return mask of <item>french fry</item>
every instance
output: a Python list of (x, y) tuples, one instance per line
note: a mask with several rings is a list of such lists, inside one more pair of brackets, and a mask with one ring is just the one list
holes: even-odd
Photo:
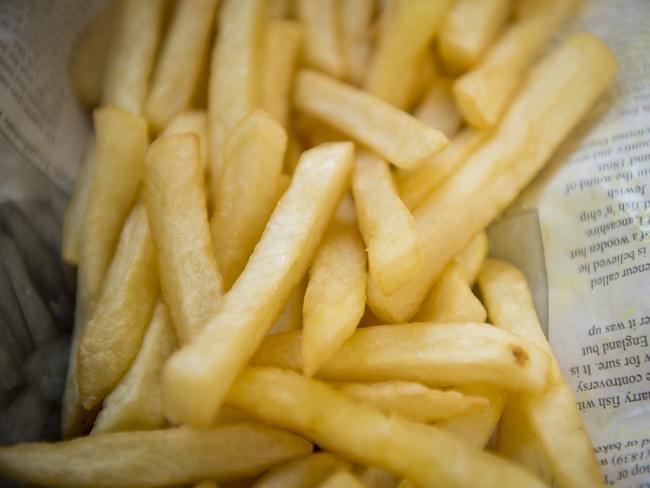
[(489, 128), (496, 124), (515, 93), (517, 87), (523, 79), (523, 73), (541, 52), (548, 41), (562, 23), (566, 21), (576, 9), (579, 0), (556, 0), (545, 3), (544, 9), (538, 9), (535, 13), (511, 25), (494, 44), (480, 64), (456, 80), (454, 87), (455, 98), (463, 116), (471, 125), (481, 128)]
[(166, 3), (164, 0), (124, 0), (121, 4), (112, 44), (108, 58), (107, 65), (103, 80), (102, 105), (115, 105), (135, 114), (141, 113), (147, 96), (150, 75), (153, 70), (158, 43), (162, 33), (164, 12)]
[(311, 377), (330, 356), (352, 335), (364, 312), (366, 293), (366, 259), (364, 246), (354, 220), (346, 222), (345, 216), (338, 215), (347, 212), (354, 214), (354, 204), (349, 196), (341, 202), (340, 207), (348, 206), (352, 209), (339, 209), (323, 239), (310, 267), (308, 283), (304, 297), (303, 314), (304, 318), (302, 347), (303, 365), (303, 373)]
[[(411, 72), (408, 92), (406, 98), (406, 106), (409, 110), (416, 105), (420, 104), (423, 100), (434, 81), (440, 76), (434, 59), (428, 49), (420, 57), (416, 64), (416, 69)], [(437, 126), (432, 128), (440, 130)]]
[(185, 428), (151, 431), (101, 434), (60, 443), (32, 443), (0, 448), (0, 472), (31, 483), (55, 487), (76, 488), (91, 486), (99, 488), (119, 488), (123, 487), (185, 485), (204, 479), (223, 481), (242, 479), (258, 475), (273, 466), (310, 453), (313, 445), (303, 439), (278, 429), (257, 424), (243, 424), (220, 425), (203, 431)]
[(303, 305), (306, 287), (306, 280), (303, 280), (293, 293), (279, 316), (269, 330), (267, 335), (272, 335), (293, 330), (303, 329)]
[(428, 294), (414, 320), (422, 322), (445, 323), (484, 322), (487, 316), (487, 312), (479, 300), (472, 291), (462, 270), (454, 258), (447, 266), (437, 282)]
[[(358, 328), (352, 336), (319, 370), (316, 376), (329, 381), (354, 382), (410, 381), (436, 387), (482, 382), (513, 391), (544, 392), (547, 386), (550, 359), (547, 353), (515, 335), (484, 324), (400, 324)], [(300, 349), (302, 339), (299, 330), (267, 337), (263, 342), (251, 360), (253, 366), (275, 367), (297, 371), (302, 369)]]
[(452, 82), (449, 78), (440, 77), (433, 80), (422, 102), (415, 108), (414, 113), (415, 117), (427, 125), (442, 132), (446, 137), (453, 138), (456, 134), (461, 124), (462, 119), (455, 102), (452, 91)]
[(113, 260), (106, 274), (102, 289), (79, 344), (77, 374), (82, 405), (89, 410), (98, 404), (117, 384), (128, 369), (137, 354), (159, 294), (159, 285), (155, 252), (145, 209), (142, 205), (136, 205), (125, 224)]
[(233, 129), (226, 141), (224, 151), (224, 163), (220, 185), (215, 200), (215, 210), (210, 224), (217, 262), (224, 280), (225, 289), (229, 289), (243, 270), (261, 235), (275, 205), (279, 182), (287, 140), (286, 132), (271, 116), (258, 109), (247, 116)]
[(481, 232), (475, 236), (465, 248), (456, 256), (455, 260), (462, 272), (468, 284), (473, 285), (477, 278), (489, 251), (489, 244), (486, 232)]
[(72, 194), (65, 211), (63, 220), (62, 239), (61, 247), (63, 260), (68, 264), (73, 266), (77, 264), (78, 260), (80, 241), (85, 210), (89, 199), (91, 186), (93, 178), (93, 170), (95, 162), (95, 143), (92, 139), (88, 145), (84, 158), (78, 170)]
[(218, 488), (218, 486), (216, 482), (212, 481), (204, 481), (195, 485), (194, 484), (194, 488)]
[(340, 19), (341, 39), (344, 59), (345, 59), (347, 76), (355, 85), (360, 85), (364, 80), (368, 67), (371, 50), (371, 24), (375, 9), (375, 0), (357, 0), (352, 2), (346, 1), (340, 3), (341, 14)]
[(162, 302), (158, 302), (138, 353), (131, 366), (118, 385), (105, 399), (101, 410), (90, 434), (97, 434), (110, 432), (157, 429), (163, 427), (165, 423), (162, 411), (162, 402), (160, 390), (162, 369), (166, 360), (176, 347), (176, 340), (166, 308)]
[[(598, 461), (578, 410), (572, 389), (563, 377), (558, 363), (553, 359), (551, 365), (551, 384), (549, 390), (542, 396), (519, 396), (521, 412), (528, 420), (539, 442), (545, 458), (551, 466), (556, 481), (560, 487), (591, 486), (603, 486), (603, 480)], [(487, 260), (479, 276), (479, 286), (483, 295), (491, 320), (499, 327), (532, 341), (551, 355), (551, 349), (541, 329), (532, 301), (525, 277), (519, 270), (505, 262), (494, 260)]]
[(303, 26), (296, 21), (282, 20), (276, 20), (269, 23), (266, 30), (264, 46), (265, 52), (262, 68), (260, 88), (260, 107), (269, 113), (278, 123), (287, 129), (289, 111), (291, 103), (290, 95), (295, 69), (300, 57), (305, 34)]
[(340, 470), (332, 475), (324, 481), (318, 485), (318, 488), (366, 488), (365, 484), (353, 474), (346, 470)]
[(216, 12), (218, 0), (179, 0), (175, 5), (173, 15), (161, 48), (144, 108), (147, 117), (155, 131), (161, 131), (176, 115), (189, 108), (199, 80), (203, 62), (205, 61)]
[(226, 296), (218, 312), (191, 343), (173, 355), (166, 365), (163, 376), (163, 393), (166, 416), (172, 420), (197, 425), (206, 425), (210, 423), (237, 374), (244, 368), (305, 273), (329, 221), (348, 183), (353, 163), (353, 146), (350, 142), (319, 146), (303, 153), (289, 188), (277, 205), (267, 224), (266, 229), (240, 277)]
[(174, 117), (161, 135), (165, 136), (189, 133), (193, 133), (197, 136), (199, 141), (201, 165), (204, 171), (207, 171), (209, 142), (208, 135), (208, 125), (207, 116), (203, 110), (190, 110), (181, 113)]
[(420, 204), (424, 202), (444, 181), (448, 177), (461, 166), (469, 156), (473, 152), (483, 143), (487, 140), (489, 133), (469, 127), (462, 130), (453, 138), (448, 146), (440, 152), (425, 159), (416, 168), (408, 170), (401, 169), (397, 170), (397, 182), (402, 200), (410, 210), (414, 212)]
[(267, 9), (268, 13), (268, 18), (271, 20), (276, 20), (283, 19), (287, 18), (291, 16), (294, 2), (294, 0), (268, 0), (268, 5)]
[(399, 289), (420, 272), (422, 264), (422, 253), (414, 218), (400, 199), (387, 163), (371, 153), (361, 152), (357, 154), (353, 176), (352, 188), (358, 215), (359, 227), (368, 251), (369, 272), (383, 293), (390, 294)]
[(382, 26), (381, 34), (364, 85), (370, 93), (400, 109), (406, 109), (407, 98), (413, 75), (417, 68), (417, 62), (430, 44), (438, 30), (450, 2), (446, 0), (441, 0), (433, 2), (414, 0), (401, 0), (396, 3), (395, 9), (390, 18)]
[(383, 320), (396, 323), (405, 322), (416, 313), (429, 290), (451, 258), (460, 251), (506, 207), (539, 171), (564, 139), (610, 82), (617, 70), (616, 61), (607, 46), (594, 36), (586, 33), (576, 33), (545, 58), (533, 70), (495, 135), (415, 211), (414, 216), (419, 231), (427, 265), (414, 280), (390, 296), (383, 295), (370, 275), (369, 279), (368, 303), (375, 314)]
[(283, 166), (283, 170), (287, 175), (292, 175), (299, 161), (301, 155), (305, 148), (303, 143), (295, 130), (290, 129), (288, 137), (287, 148), (285, 154), (285, 158)]
[(453, 437), (436, 428), (407, 421), (398, 416), (387, 416), (372, 407), (358, 403), (337, 392), (327, 385), (292, 372), (262, 368), (247, 368), (237, 379), (228, 395), (229, 404), (252, 413), (262, 419), (306, 436), (322, 447), (353, 461), (384, 468), (411, 479), (420, 486), (428, 486), (543, 486), (533, 476), (493, 455), (472, 450)]
[(444, 420), (479, 410), (487, 406), (488, 402), (484, 398), (477, 396), (465, 395), (453, 390), (442, 390), (432, 389), (418, 383), (397, 381), (377, 383), (350, 383), (341, 385), (339, 391), (356, 400), (373, 405), (386, 413), (396, 413), (410, 420), (421, 423), (430, 423)]
[(223, 166), (223, 154), (225, 141), (231, 129), (248, 113), (258, 105), (263, 34), (266, 17), (266, 2), (262, 0), (224, 0), (219, 12), (217, 36), (211, 59), (208, 92), (208, 118), (210, 130), (210, 190), (214, 199), (218, 193)]
[(355, 470), (364, 484), (369, 488), (396, 488), (398, 483), (398, 477), (389, 471), (384, 469), (371, 466), (358, 466)]
[(298, 17), (306, 27), (305, 50), (304, 57), (307, 64), (312, 67), (318, 69), (338, 78), (344, 78), (346, 68), (340, 33), (341, 29), (340, 20), (340, 2), (333, 0), (296, 0)]
[(106, 66), (106, 56), (109, 51), (113, 32), (119, 12), (119, 2), (107, 2), (89, 23), (78, 40), (72, 52), (70, 63), (70, 76), (75, 93), (81, 103), (87, 107), (91, 108), (98, 104), (102, 94), (102, 87)]
[(154, 243), (157, 251), (161, 287), (179, 343), (184, 344), (195, 336), (220, 305), (223, 288), (210, 237), (198, 139), (193, 133), (160, 137), (151, 145), (146, 156), (144, 186), (144, 198)]
[(399, 167), (409, 168), (414, 166), (427, 156), (441, 150), (447, 143), (447, 138), (441, 133), (424, 125), (408, 114), (367, 93), (320, 73), (308, 70), (301, 70), (298, 75), (295, 103), (300, 110), (323, 120), (373, 150), (379, 155)]
[(324, 480), (336, 470), (347, 467), (348, 463), (326, 452), (320, 452), (287, 462), (272, 469), (266, 473), (258, 480), (254, 483), (253, 488), (291, 488), (314, 487)]
[(305, 113), (297, 113), (293, 119), (293, 124), (296, 131), (301, 137), (308, 147), (313, 147), (323, 143), (343, 141), (351, 139), (332, 126), (320, 120)]
[(442, 60), (448, 68), (454, 71), (464, 71), (474, 67), (507, 20), (510, 13), (512, 0), (462, 0), (455, 3), (450, 9), (440, 29), (440, 34), (438, 44), (438, 52)]

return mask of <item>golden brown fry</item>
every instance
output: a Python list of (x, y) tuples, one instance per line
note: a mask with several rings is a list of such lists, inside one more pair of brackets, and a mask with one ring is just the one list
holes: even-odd
[[(531, 343), (515, 335), (484, 324), (401, 324), (368, 327), (357, 329), (352, 336), (318, 371), (317, 377), (336, 382), (374, 382), (398, 380), (416, 382), (435, 387), (444, 387), (481, 382), (489, 383), (495, 387), (516, 391), (543, 392), (547, 386), (550, 359), (548, 354)], [(302, 369), (300, 349), (301, 345), (301, 332), (296, 331), (266, 337), (250, 362), (255, 366), (276, 367), (298, 371)]]
[[(556, 481), (560, 487), (591, 486), (602, 486), (603, 482), (601, 470), (579, 412), (577, 408), (573, 390), (563, 377), (558, 363), (553, 359), (551, 365), (551, 384), (549, 390), (542, 396), (523, 396), (519, 398), (522, 413), (528, 420), (539, 441), (543, 453), (551, 467)], [(516, 267), (502, 261), (488, 260), (485, 264), (479, 277), (479, 285), (488, 309), (491, 320), (499, 327), (532, 341), (551, 355), (551, 349), (543, 333), (535, 311), (525, 277)]]
[(217, 7), (218, 0), (178, 0), (176, 4), (157, 62), (144, 110), (154, 130), (161, 131), (178, 114), (189, 108), (201, 73), (202, 65), (205, 61)]
[(208, 151), (209, 147), (208, 132), (208, 125), (207, 116), (205, 112), (201, 110), (189, 110), (181, 113), (174, 117), (161, 135), (165, 136), (189, 133), (194, 133), (198, 138), (200, 149), (200, 154), (201, 166), (205, 172), (207, 168), (208, 162)]
[(163, 377), (163, 393), (167, 418), (195, 425), (206, 425), (210, 423), (237, 374), (244, 368), (305, 273), (338, 202), (347, 186), (352, 168), (354, 147), (350, 142), (324, 145), (303, 153), (289, 188), (277, 205), (246, 267), (233, 287), (225, 297), (222, 306), (192, 343), (174, 354), (166, 365)]
[(318, 485), (318, 488), (366, 488), (366, 485), (358, 478), (347, 470), (341, 470), (335, 473)]
[(399, 289), (419, 273), (422, 265), (422, 255), (419, 238), (413, 217), (400, 198), (387, 163), (371, 153), (361, 152), (356, 157), (352, 188), (358, 215), (359, 227), (368, 251), (369, 272), (383, 293), (390, 294)]
[(371, 50), (371, 23), (375, 9), (375, 0), (341, 1), (340, 9), (342, 49), (346, 65), (347, 76), (354, 84), (359, 85), (363, 82), (367, 72)]
[(296, 67), (299, 60), (305, 35), (303, 26), (296, 21), (280, 20), (270, 21), (266, 29), (264, 47), (265, 51), (262, 68), (260, 88), (260, 107), (269, 113), (280, 124), (286, 128), (288, 124), (288, 117), (291, 104), (290, 93)]
[(268, 219), (276, 203), (276, 199), (287, 139), (285, 131), (271, 116), (258, 109), (247, 116), (233, 129), (226, 141), (224, 152), (224, 165), (219, 189), (215, 199), (215, 210), (210, 224), (216, 257), (224, 282), (225, 289), (229, 289), (241, 273), (261, 236)]
[(472, 450), (450, 435), (436, 428), (408, 421), (398, 416), (388, 416), (369, 406), (358, 403), (337, 392), (326, 384), (286, 371), (261, 368), (247, 368), (237, 379), (228, 395), (228, 402), (232, 405), (250, 412), (264, 420), (279, 425), (306, 436), (322, 447), (356, 462), (386, 468), (423, 486), (517, 486), (540, 487), (544, 485), (526, 472), (490, 454)]
[(154, 242), (158, 255), (161, 287), (179, 343), (184, 344), (198, 333), (220, 304), (223, 291), (222, 279), (218, 270), (210, 237), (198, 140), (197, 136), (188, 133), (162, 137), (151, 144), (147, 154), (145, 168), (144, 197)]
[(427, 293), (451, 258), (459, 252), (505, 208), (532, 179), (611, 81), (617, 69), (616, 61), (607, 46), (594, 36), (586, 33), (572, 34), (564, 44), (550, 54), (533, 69), (526, 82), (495, 135), (414, 212), (425, 255), (424, 262), (428, 264), (417, 278), (390, 296), (383, 295), (370, 275), (367, 301), (374, 313), (385, 321), (398, 323), (406, 321), (416, 313)]
[(348, 463), (326, 452), (320, 452), (287, 462), (272, 469), (266, 473), (258, 480), (254, 483), (253, 488), (295, 488), (314, 487), (324, 480), (333, 472), (339, 469), (347, 467)]
[(414, 166), (426, 157), (442, 149), (448, 142), (443, 134), (426, 126), (408, 114), (369, 94), (328, 76), (309, 70), (301, 70), (298, 75), (295, 103), (300, 110), (323, 120), (373, 150), (379, 155), (399, 167), (409, 168)]
[(312, 445), (303, 439), (278, 429), (257, 424), (242, 424), (223, 425), (204, 430), (181, 428), (153, 431), (101, 434), (53, 444), (40, 443), (24, 444), (0, 448), (0, 472), (31, 483), (62, 488), (84, 488), (90, 486), (98, 488), (129, 488), (135, 486), (152, 486), (186, 485), (202, 479), (229, 480), (242, 479), (258, 475), (273, 466), (311, 452)]
[(123, 431), (161, 429), (165, 423), (162, 410), (162, 400), (160, 392), (162, 369), (166, 360), (176, 347), (176, 339), (165, 306), (162, 302), (158, 302), (139, 351), (131, 366), (118, 385), (105, 399), (101, 410), (90, 434)]
[(89, 410), (99, 403), (118, 383), (136, 357), (159, 294), (159, 285), (155, 252), (145, 209), (142, 205), (136, 205), (125, 224), (114, 257), (106, 274), (102, 289), (79, 344), (77, 374), (82, 405)]
[(340, 78), (344, 78), (346, 66), (342, 48), (340, 32), (341, 28), (340, 21), (340, 3), (336, 0), (296, 0), (298, 17), (306, 27), (305, 50), (305, 62), (310, 66)]
[(136, 114), (141, 113), (147, 96), (150, 75), (153, 70), (158, 43), (162, 33), (164, 12), (166, 4), (165, 0), (122, 0), (119, 15), (103, 81), (102, 105), (115, 105)]
[(523, 75), (526, 69), (542, 51), (547, 42), (563, 22), (569, 18), (576, 8), (579, 0), (556, 0), (545, 2), (544, 9), (539, 9), (532, 15), (512, 24), (495, 43), (478, 66), (456, 80), (454, 87), (455, 98), (464, 117), (471, 125), (481, 128), (493, 127), (498, 121), (516, 91), (517, 86), (523, 81)]
[(484, 231), (474, 237), (470, 242), (454, 259), (463, 273), (467, 283), (472, 286), (476, 280), (489, 251), (489, 244), (487, 235)]
[(507, 20), (511, 9), (512, 0), (459, 0), (452, 6), (441, 27), (438, 45), (438, 53), (447, 67), (455, 71), (465, 71), (475, 65)]
[(451, 79), (440, 77), (434, 80), (430, 85), (423, 101), (415, 108), (414, 113), (416, 118), (432, 128), (439, 130), (448, 137), (451, 138), (455, 136), (461, 124), (462, 119), (455, 102), (452, 91), (452, 83)]
[(431, 1), (409, 0), (400, 0), (396, 5), (389, 19), (384, 22), (371, 65), (364, 84), (365, 88), (372, 94), (401, 109), (405, 109), (413, 76), (417, 69), (417, 63), (432, 41), (443, 19), (445, 13), (450, 2), (446, 0)]

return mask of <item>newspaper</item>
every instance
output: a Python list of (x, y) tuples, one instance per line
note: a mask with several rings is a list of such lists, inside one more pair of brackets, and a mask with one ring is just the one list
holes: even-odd
[[(619, 487), (650, 487), (650, 222), (650, 27), (650, 4), (645, 0), (587, 0), (572, 30), (593, 31), (607, 42), (621, 63), (621, 71), (613, 87), (536, 180), (489, 231), (492, 255), (513, 261), (525, 271), (533, 291), (535, 304), (553, 349), (574, 391), (608, 484)], [(75, 103), (67, 80), (66, 65), (74, 38), (101, 1), (73, 0), (44, 1), (30, 0), (3, 0), (0, 5), (0, 199), (47, 194), (60, 208), (69, 190), (90, 133), (89, 117)]]

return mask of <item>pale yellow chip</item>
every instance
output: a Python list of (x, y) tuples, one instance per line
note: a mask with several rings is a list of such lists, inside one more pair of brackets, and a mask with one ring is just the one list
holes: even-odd
[(342, 47), (340, 14), (341, 2), (334, 0), (296, 0), (298, 17), (304, 25), (306, 30), (304, 61), (310, 66), (340, 78), (344, 77), (346, 66)]
[(317, 486), (320, 488), (365, 488), (366, 486), (360, 479), (348, 471), (346, 470), (339, 470)]
[(368, 68), (372, 48), (371, 25), (376, 6), (374, 0), (341, 1), (340, 8), (340, 23), (342, 48), (346, 66), (346, 75), (355, 85), (360, 85), (365, 78)]
[(319, 452), (297, 459), (293, 460), (272, 469), (266, 473), (254, 483), (253, 488), (293, 488), (314, 487), (327, 478), (331, 474), (338, 469), (347, 467), (349, 464), (333, 455), (326, 452)]

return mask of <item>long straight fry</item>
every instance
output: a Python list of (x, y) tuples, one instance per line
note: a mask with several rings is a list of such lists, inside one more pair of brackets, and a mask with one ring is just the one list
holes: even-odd
[(296, 0), (298, 17), (306, 27), (305, 60), (309, 66), (323, 71), (340, 78), (345, 74), (346, 67), (342, 48), (340, 32), (340, 7), (341, 3), (336, 0)]
[(289, 188), (278, 203), (267, 224), (266, 229), (240, 277), (226, 296), (218, 312), (193, 341), (170, 358), (165, 368), (163, 379), (163, 393), (167, 418), (195, 425), (209, 425), (234, 379), (247, 363), (304, 275), (336, 206), (348, 184), (353, 162), (353, 144), (347, 143), (322, 145), (303, 153)]
[(372, 45), (371, 21), (376, 8), (375, 0), (342, 1), (340, 6), (341, 12), (341, 36), (347, 76), (353, 83), (360, 85), (366, 77)]
[(423, 244), (426, 266), (418, 277), (401, 289), (389, 296), (382, 294), (370, 276), (368, 302), (376, 316), (390, 322), (404, 322), (415, 314), (427, 293), (451, 258), (465, 246), (501, 212), (533, 178), (610, 82), (617, 70), (616, 61), (607, 46), (594, 36), (586, 33), (577, 33), (544, 59), (533, 69), (520, 93), (494, 136), (416, 210), (414, 215)]

